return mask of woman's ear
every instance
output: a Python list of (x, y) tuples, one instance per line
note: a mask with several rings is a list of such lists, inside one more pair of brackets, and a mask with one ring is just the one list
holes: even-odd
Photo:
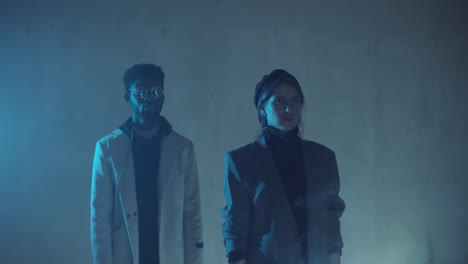
[(266, 112), (265, 111), (264, 106), (261, 106), (259, 110), (260, 114), (260, 115), (265, 117), (266, 116)]
[(259, 105), (258, 109), (259, 113), (261, 116), (265, 116), (266, 115), (265, 111), (264, 106), (262, 103), (261, 105)]

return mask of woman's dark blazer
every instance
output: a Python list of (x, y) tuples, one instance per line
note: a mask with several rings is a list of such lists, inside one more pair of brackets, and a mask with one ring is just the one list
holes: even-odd
[[(254, 142), (229, 152), (225, 155), (225, 174), (224, 189), (226, 204), (221, 213), (225, 221), (222, 227), (227, 255), (232, 251), (239, 251), (247, 253), (247, 264), (264, 264), (303, 263), (301, 259), (300, 238), (290, 206), (271, 152), (267, 147), (264, 136)], [(308, 234), (308, 264), (317, 264), (328, 263), (328, 254), (335, 251), (340, 251), (343, 246), (339, 220), (345, 208), (345, 204), (339, 196), (340, 183), (335, 155), (333, 151), (322, 145), (310, 141), (302, 140), (302, 145), (307, 186), (307, 195), (305, 200), (307, 204)]]

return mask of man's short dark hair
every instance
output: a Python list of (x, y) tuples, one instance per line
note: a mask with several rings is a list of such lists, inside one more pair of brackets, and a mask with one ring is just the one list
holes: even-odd
[(154, 79), (158, 83), (164, 88), (164, 80), (165, 76), (163, 72), (161, 67), (153, 64), (136, 64), (131, 67), (127, 69), (123, 77), (123, 80), (127, 94), (129, 93), (131, 85), (136, 81), (140, 79)]

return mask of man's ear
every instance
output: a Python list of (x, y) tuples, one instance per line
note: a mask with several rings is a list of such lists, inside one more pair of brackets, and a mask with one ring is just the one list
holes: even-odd
[(127, 93), (124, 95), (124, 98), (125, 102), (129, 103), (129, 97)]

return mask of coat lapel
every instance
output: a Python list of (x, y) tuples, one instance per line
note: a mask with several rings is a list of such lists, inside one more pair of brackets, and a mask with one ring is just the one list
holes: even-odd
[(304, 164), (305, 176), (306, 177), (308, 205), (310, 207), (311, 205), (309, 199), (313, 193), (320, 189), (320, 187), (317, 180), (321, 172), (321, 169), (313, 152), (312, 148), (307, 147), (306, 143), (302, 142), (302, 147)]
[(176, 147), (174, 147), (175, 142), (173, 142), (173, 134), (171, 133), (162, 139), (161, 144), (161, 150), (157, 183), (158, 208), (161, 208), (161, 202), (163, 202), (165, 193), (168, 188), (167, 187), (171, 179), (172, 172), (174, 168), (175, 162), (176, 161), (179, 149)]
[(289, 201), (280, 176), (279, 171), (275, 163), (271, 152), (268, 148), (265, 141), (265, 137), (261, 137), (253, 144), (258, 148), (259, 153), (258, 157), (262, 157), (262, 161), (261, 164), (263, 164), (264, 168), (271, 168), (267, 174), (267, 179), (271, 185), (271, 193), (274, 200), (274, 210), (275, 218), (279, 227), (285, 227), (289, 226), (291, 228), (287, 228), (284, 230), (292, 230), (294, 237), (299, 237), (297, 226), (290, 206)]
[(327, 255), (323, 252), (327, 252), (326, 243), (326, 237), (323, 236), (324, 232), (323, 228), (327, 226), (324, 216), (324, 212), (326, 212), (326, 203), (324, 199), (326, 198), (323, 193), (324, 187), (320, 180), (324, 171), (313, 150), (313, 148), (308, 147), (306, 143), (303, 142), (302, 147), (303, 148), (304, 166), (307, 184), (307, 195), (306, 199), (307, 205), (308, 232), (307, 236), (308, 246), (308, 259), (309, 263), (325, 263), (327, 260)]
[(112, 142), (113, 145), (109, 148), (113, 150), (109, 159), (113, 168), (115, 179), (115, 202), (114, 206), (121, 206), (122, 214), (123, 215), (115, 217), (123, 217), (128, 230), (128, 233), (133, 254), (133, 259), (135, 263), (138, 263), (138, 220), (138, 210), (136, 192), (134, 172), (133, 154), (131, 148), (131, 139), (126, 135), (121, 135), (116, 140)]
[(121, 196), (126, 213), (135, 213), (137, 210), (136, 193), (134, 172), (133, 157), (131, 146), (131, 140), (126, 136), (122, 135), (116, 142), (113, 142), (114, 146), (111, 146), (112, 152), (111, 156), (113, 168), (116, 179), (115, 178), (117, 193)]

